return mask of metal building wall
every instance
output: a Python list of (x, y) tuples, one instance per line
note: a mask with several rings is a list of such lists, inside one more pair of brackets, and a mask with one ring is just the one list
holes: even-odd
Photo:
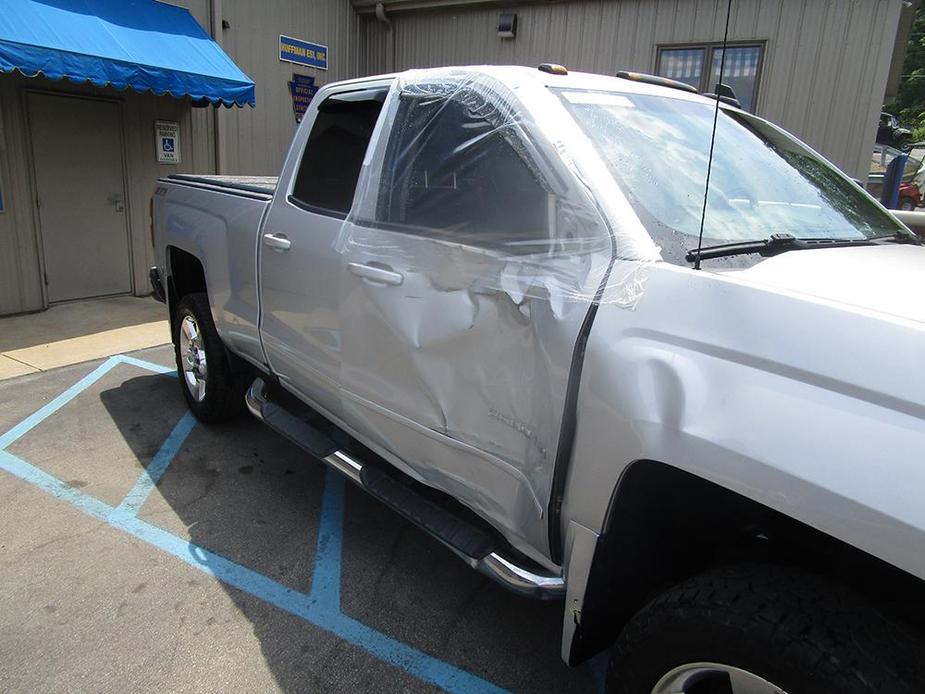
[(12, 78), (0, 78), (0, 192), (2, 192), (5, 212), (0, 213), (0, 314), (37, 310), (43, 307), (43, 297), (39, 269), (39, 255), (32, 214), (30, 179), (26, 174), (28, 167), (27, 143), (21, 124), (23, 116), (20, 106), (18, 86)]
[[(34, 176), (26, 96), (29, 91), (110, 99), (120, 104), (122, 127), (121, 134), (126, 194), (125, 216), (128, 227), (135, 294), (149, 294), (147, 270), (154, 261), (149, 235), (149, 202), (157, 177), (179, 172), (207, 172), (213, 169), (213, 151), (209, 140), (210, 124), (202, 109), (191, 109), (188, 101), (112, 89), (104, 89), (41, 78), (27, 78), (15, 75), (0, 75), (0, 178), (6, 211), (0, 215), (0, 315), (38, 310), (45, 308), (39, 216), (35, 207)], [(182, 164), (174, 166), (155, 163), (154, 120), (172, 120), (180, 123)], [(62, 127), (67, 127), (67, 111), (61, 113)], [(191, 137), (194, 131), (201, 133), (200, 138)]]
[[(222, 47), (256, 83), (256, 108), (239, 109), (223, 114), (227, 125), (226, 143), (227, 173), (278, 175), (296, 125), (287, 84), (294, 72), (315, 77), (316, 86), (361, 75), (366, 66), (364, 42), (360, 41), (363, 22), (347, 0), (275, 0), (271, 2), (255, 2), (251, 0), (221, 0), (222, 18), (230, 22), (230, 27), (222, 32)], [(327, 71), (278, 61), (278, 36), (282, 34), (329, 46)]]
[[(502, 5), (472, 9), (413, 10), (390, 13), (391, 30), (367, 14), (367, 73), (456, 64), (518, 64), (532, 66), (545, 62), (559, 62), (571, 69), (611, 74), (622, 68), (654, 73), (657, 45), (722, 41), (727, 0), (591, 0), (580, 2)], [(866, 176), (893, 49), (902, 0), (734, 0), (729, 33), (730, 41), (763, 40), (766, 44), (757, 104), (758, 113), (792, 131), (852, 175)], [(501, 8), (518, 14), (518, 31), (515, 39), (499, 39), (496, 28)]]
[[(45, 309), (40, 231), (34, 205), (32, 160), (24, 92), (32, 88), (50, 93), (83, 94), (114, 99), (121, 104), (126, 196), (126, 219), (129, 226), (134, 292), (140, 295), (149, 293), (147, 270), (154, 261), (149, 235), (149, 202), (157, 178), (174, 173), (211, 173), (215, 172), (214, 107), (192, 108), (188, 100), (89, 87), (66, 82), (0, 74), (0, 183), (6, 211), (0, 214), (0, 315)], [(365, 62), (365, 44), (359, 40), (363, 30), (362, 21), (346, 0), (276, 0), (268, 4), (244, 0), (171, 0), (172, 4), (187, 8), (207, 31), (211, 29), (213, 2), (231, 26), (222, 32), (223, 48), (257, 83), (257, 108), (220, 109), (226, 129), (226, 170), (230, 173), (277, 174), (296, 126), (287, 85), (293, 72), (315, 76), (317, 84), (358, 75)], [(278, 62), (278, 35), (282, 33), (330, 46), (329, 70), (324, 71)], [(182, 163), (174, 166), (156, 163), (153, 124), (158, 119), (177, 121), (180, 125)], [(62, 113), (62, 125), (66, 127), (67, 113)]]

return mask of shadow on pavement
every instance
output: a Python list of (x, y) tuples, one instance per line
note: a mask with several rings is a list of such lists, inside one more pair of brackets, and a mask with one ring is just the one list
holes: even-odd
[[(589, 666), (570, 670), (559, 658), (562, 602), (539, 602), (517, 597), (467, 568), (443, 546), (364, 493), (348, 484), (344, 514), (341, 612), (393, 638), (502, 687), (521, 692), (596, 692), (596, 680)], [(309, 593), (326, 470), (324, 466), (246, 414), (232, 423), (215, 426), (196, 424), (138, 516), (144, 520), (299, 591)], [(281, 689), (288, 692), (328, 690), (377, 690), (430, 691), (434, 688), (297, 617), (223, 584), (238, 609), (251, 623), (265, 659)], [(178, 415), (171, 398), (182, 399), (178, 387), (167, 393), (160, 385), (165, 376), (130, 378), (117, 387), (102, 391), (99, 396), (128, 446), (142, 459), (150, 455), (150, 443), (142, 433), (153, 425), (144, 418), (170, 418), (156, 428), (170, 430)], [(141, 398), (144, 391), (152, 395), (143, 408), (125, 407), (125, 397)]]

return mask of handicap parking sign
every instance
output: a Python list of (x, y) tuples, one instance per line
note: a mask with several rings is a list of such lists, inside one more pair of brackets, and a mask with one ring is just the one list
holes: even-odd
[(155, 126), (157, 163), (166, 164), (178, 164), (181, 160), (180, 156), (179, 125), (177, 122), (167, 121), (156, 121)]

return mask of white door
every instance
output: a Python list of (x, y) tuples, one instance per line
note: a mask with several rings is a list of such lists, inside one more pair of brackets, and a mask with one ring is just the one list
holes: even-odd
[(131, 291), (130, 253), (126, 217), (119, 105), (115, 102), (30, 93), (28, 100), (38, 211), (45, 266), (48, 301), (53, 302), (126, 293)]

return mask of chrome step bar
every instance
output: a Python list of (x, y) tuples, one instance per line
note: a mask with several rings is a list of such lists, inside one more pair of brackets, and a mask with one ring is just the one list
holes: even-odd
[[(565, 580), (560, 576), (539, 574), (525, 568), (496, 552), (492, 552), (480, 558), (471, 557), (443, 543), (472, 568), (495, 581), (514, 593), (528, 597), (543, 599), (555, 599), (565, 596)], [(327, 465), (343, 475), (362, 488), (364, 484), (361, 475), (364, 463), (341, 449), (320, 458)], [(263, 408), (267, 401), (265, 393), (265, 384), (262, 379), (257, 378), (246, 393), (246, 404), (251, 414), (264, 422)]]

